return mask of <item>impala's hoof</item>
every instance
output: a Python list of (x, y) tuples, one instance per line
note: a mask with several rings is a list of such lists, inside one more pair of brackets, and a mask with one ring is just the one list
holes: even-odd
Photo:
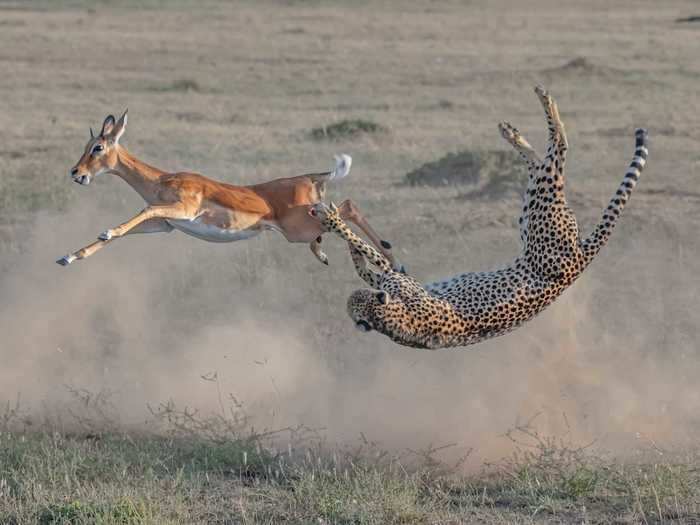
[(56, 263), (62, 266), (66, 266), (70, 264), (76, 260), (76, 257), (73, 255), (67, 255), (57, 260)]
[(98, 239), (103, 241), (107, 241), (111, 240), (114, 236), (112, 230), (108, 230), (106, 231), (101, 233), (98, 237)]

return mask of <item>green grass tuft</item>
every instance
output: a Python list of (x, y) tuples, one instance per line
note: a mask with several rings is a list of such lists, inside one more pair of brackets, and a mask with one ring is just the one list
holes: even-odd
[(311, 130), (310, 135), (315, 140), (338, 140), (354, 138), (360, 135), (367, 134), (372, 134), (383, 133), (387, 131), (385, 127), (371, 121), (362, 119), (346, 119), (327, 126), (318, 127)]
[(500, 198), (509, 193), (515, 194), (521, 192), (527, 171), (524, 163), (515, 153), (508, 151), (495, 150), (493, 151), (464, 151), (457, 153), (450, 153), (435, 161), (426, 163), (406, 174), (405, 178), (407, 183), (412, 186), (441, 186), (468, 185), (474, 188), (464, 196), (468, 198), (487, 198), (491, 199)]

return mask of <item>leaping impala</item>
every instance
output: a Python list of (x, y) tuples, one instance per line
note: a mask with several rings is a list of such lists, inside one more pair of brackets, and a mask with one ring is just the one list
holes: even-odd
[[(92, 130), (84, 152), (70, 173), (73, 181), (87, 186), (95, 176), (106, 174), (115, 174), (127, 182), (147, 203), (147, 207), (133, 218), (99, 235), (99, 240), (61, 258), (56, 262), (64, 266), (90, 256), (116, 239), (129, 234), (142, 233), (170, 232), (175, 229), (204, 240), (215, 242), (229, 242), (251, 238), (265, 230), (275, 230), (281, 232), (289, 242), (308, 242), (312, 252), (322, 262), (328, 265), (328, 258), (321, 248), (322, 226), (309, 213), (312, 206), (323, 200), (327, 182), (347, 176), (351, 166), (351, 157), (347, 155), (336, 156), (336, 166), (332, 171), (278, 179), (250, 186), (237, 186), (216, 181), (195, 173), (168, 173), (148, 165), (132, 156), (119, 142), (126, 128), (127, 111), (117, 120), (110, 114), (104, 121), (100, 134), (95, 137)], [(342, 217), (357, 225), (389, 260), (396, 266), (389, 243), (379, 237), (351, 200), (345, 200), (340, 206)]]

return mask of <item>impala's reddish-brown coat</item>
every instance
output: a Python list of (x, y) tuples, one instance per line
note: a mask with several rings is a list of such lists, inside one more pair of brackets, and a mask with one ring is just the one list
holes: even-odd
[[(83, 185), (88, 185), (93, 177), (107, 173), (116, 174), (127, 182), (149, 204), (143, 211), (124, 223), (101, 234), (99, 240), (58, 260), (59, 264), (65, 265), (90, 256), (115, 239), (133, 233), (171, 232), (174, 228), (193, 236), (213, 242), (230, 242), (249, 238), (267, 230), (280, 231), (289, 242), (306, 242), (319, 260), (327, 264), (327, 257), (320, 247), (322, 230), (318, 221), (309, 215), (312, 206), (323, 200), (327, 182), (348, 175), (352, 159), (346, 155), (337, 156), (334, 171), (284, 178), (249, 186), (238, 186), (213, 180), (196, 173), (167, 173), (137, 159), (118, 143), (126, 128), (127, 116), (126, 112), (117, 120), (111, 115), (106, 118), (99, 136), (92, 134), (83, 154), (71, 171), (72, 180)], [(390, 244), (379, 237), (351, 200), (345, 200), (340, 207), (343, 218), (357, 225), (387, 258), (394, 263)]]

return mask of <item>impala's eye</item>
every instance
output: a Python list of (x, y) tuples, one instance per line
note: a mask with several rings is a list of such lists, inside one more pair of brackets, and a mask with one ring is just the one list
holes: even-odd
[(94, 154), (100, 152), (104, 150), (104, 146), (101, 144), (95, 144), (92, 149), (92, 154)]

